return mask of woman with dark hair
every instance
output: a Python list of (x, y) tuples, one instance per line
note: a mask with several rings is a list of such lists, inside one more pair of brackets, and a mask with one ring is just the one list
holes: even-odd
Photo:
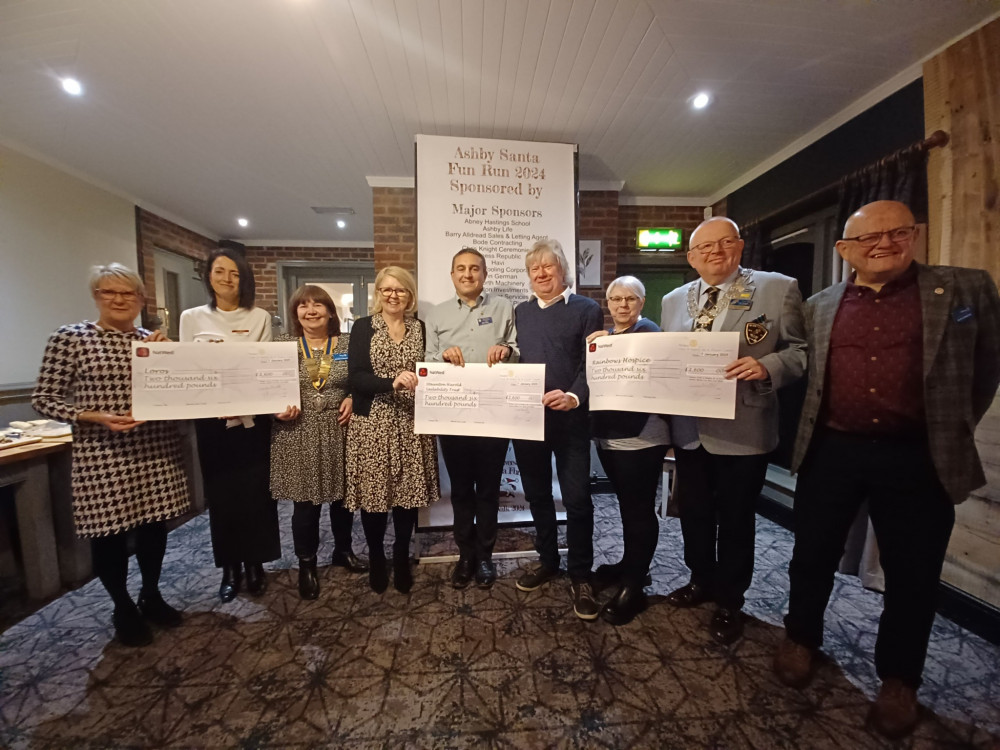
[[(166, 522), (190, 509), (179, 435), (173, 422), (139, 422), (131, 418), (131, 345), (133, 341), (164, 341), (163, 334), (134, 326), (145, 300), (141, 278), (127, 267), (114, 263), (94, 268), (89, 284), (99, 313), (98, 321), (64, 325), (49, 338), (32, 403), (36, 411), (50, 418), (67, 421), (73, 425), (72, 468), (73, 518), (77, 535), (91, 539), (93, 569), (115, 604), (112, 619), (118, 640), (126, 646), (144, 646), (153, 640), (147, 621), (166, 628), (181, 625), (181, 614), (163, 600), (158, 586), (167, 540)], [(129, 534), (135, 537), (135, 552), (143, 581), (137, 604), (132, 600), (127, 587)]]
[[(215, 564), (224, 570), (219, 595), (223, 602), (231, 601), (239, 592), (245, 567), (247, 589), (252, 595), (262, 594), (267, 586), (262, 563), (280, 558), (280, 542), (276, 504), (269, 491), (270, 416), (241, 416), (228, 418), (196, 420), (199, 456), (210, 517), (210, 525)], [(272, 341), (271, 314), (255, 306), (255, 281), (249, 265), (241, 253), (229, 248), (219, 248), (209, 256), (204, 279), (210, 297), (207, 305), (183, 311), (180, 320), (180, 339), (184, 342), (249, 342)]]
[(288, 304), (288, 320), (293, 336), (284, 336), (281, 340), (298, 340), (302, 410), (294, 408), (278, 416), (271, 435), (271, 491), (276, 500), (293, 501), (292, 531), (295, 553), (299, 561), (299, 592), (302, 599), (317, 599), (319, 592), (317, 557), (322, 506), (328, 504), (335, 545), (331, 564), (356, 573), (367, 572), (368, 568), (352, 551), (353, 512), (344, 507), (345, 436), (352, 412), (352, 399), (348, 392), (348, 333), (342, 333), (335, 305), (325, 290), (316, 285), (303, 285), (296, 290)]
[[(616, 592), (602, 612), (603, 620), (615, 625), (627, 624), (648, 606), (644, 586), (657, 544), (659, 527), (655, 511), (655, 497), (662, 471), (663, 460), (670, 441), (668, 424), (661, 415), (618, 411), (597, 411), (591, 410), (591, 427), (599, 458), (618, 497), (623, 530), (623, 556), (620, 562), (599, 566), (595, 572), (595, 586), (599, 588), (616, 586)], [(641, 316), (646, 294), (643, 282), (632, 276), (622, 276), (610, 282), (606, 295), (614, 325), (609, 329), (594, 332), (587, 337), (588, 342), (605, 335), (619, 335), (661, 331), (655, 323)]]
[(348, 366), (354, 413), (347, 434), (346, 506), (352, 510), (361, 509), (362, 524), (369, 548), (369, 583), (374, 592), (383, 593), (388, 585), (384, 540), (390, 511), (396, 536), (393, 547), (394, 587), (407, 594), (412, 586), (409, 551), (410, 540), (417, 521), (418, 509), (440, 498), (435, 440), (432, 436), (414, 434), (414, 390), (417, 384), (415, 366), (425, 355), (425, 335), (423, 323), (414, 316), (417, 304), (414, 276), (401, 267), (391, 266), (382, 269), (376, 276), (373, 315), (357, 320), (352, 330)]

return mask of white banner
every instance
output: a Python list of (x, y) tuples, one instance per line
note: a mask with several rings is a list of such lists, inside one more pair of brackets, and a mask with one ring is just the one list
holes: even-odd
[(736, 380), (725, 380), (724, 367), (738, 358), (739, 332), (706, 332), (690, 333), (654, 332), (601, 336), (588, 345), (586, 365), (591, 410), (616, 410), (733, 419), (735, 415)]
[(530, 290), (523, 257), (535, 241), (548, 236), (560, 241), (571, 264), (576, 257), (576, 186), (573, 144), (544, 143), (460, 137), (416, 135), (417, 262), (419, 303), (422, 311), (455, 295), (450, 275), (451, 258), (463, 247), (474, 247), (486, 257), (488, 273), (485, 290), (510, 299), (515, 305), (529, 296)]

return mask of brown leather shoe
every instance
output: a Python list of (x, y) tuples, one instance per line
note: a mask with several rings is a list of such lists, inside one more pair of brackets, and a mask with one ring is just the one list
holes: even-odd
[(899, 739), (911, 733), (919, 721), (919, 713), (915, 689), (896, 678), (887, 678), (883, 683), (878, 696), (868, 714), (868, 722), (872, 728), (889, 739)]
[(773, 670), (781, 682), (790, 687), (798, 689), (804, 688), (810, 681), (812, 677), (813, 659), (813, 651), (807, 647), (797, 643), (786, 636), (782, 641), (774, 655)]

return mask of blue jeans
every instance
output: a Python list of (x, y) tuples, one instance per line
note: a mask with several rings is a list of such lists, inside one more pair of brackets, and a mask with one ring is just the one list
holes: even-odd
[(588, 410), (579, 408), (568, 412), (545, 411), (545, 441), (514, 440), (513, 444), (527, 501), (530, 507), (536, 531), (535, 547), (545, 568), (556, 571), (559, 567), (556, 515), (552, 490), (551, 458), (554, 453), (563, 503), (567, 515), (568, 573), (573, 582), (589, 581), (593, 563), (593, 505), (590, 493), (590, 447)]

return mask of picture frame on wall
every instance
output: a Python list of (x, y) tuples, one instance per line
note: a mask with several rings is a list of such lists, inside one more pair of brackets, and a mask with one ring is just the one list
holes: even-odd
[(578, 243), (577, 264), (577, 287), (601, 288), (602, 253), (602, 242), (598, 239), (585, 240), (581, 239)]

